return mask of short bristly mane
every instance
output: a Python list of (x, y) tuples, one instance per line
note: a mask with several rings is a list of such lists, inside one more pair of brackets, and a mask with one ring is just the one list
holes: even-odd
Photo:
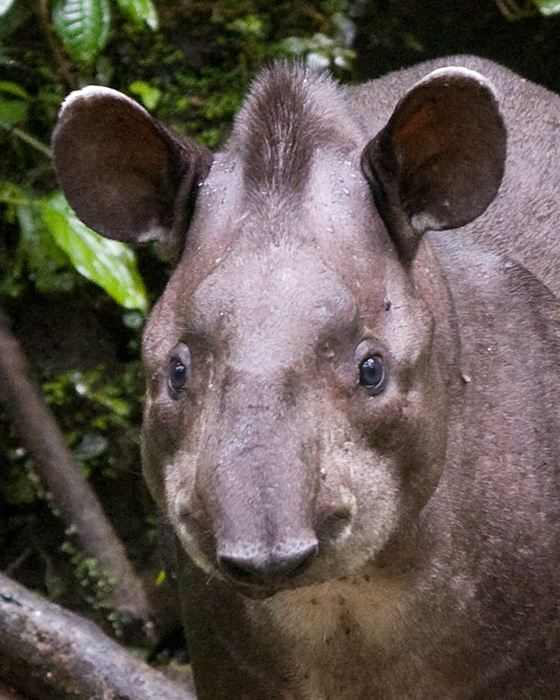
[(232, 137), (232, 146), (241, 152), (245, 186), (249, 192), (301, 192), (308, 177), (314, 152), (319, 148), (333, 148), (345, 153), (356, 147), (361, 131), (350, 115), (344, 98), (336, 83), (328, 73), (320, 73), (302, 66), (277, 63), (257, 78), (247, 100), (236, 121)]

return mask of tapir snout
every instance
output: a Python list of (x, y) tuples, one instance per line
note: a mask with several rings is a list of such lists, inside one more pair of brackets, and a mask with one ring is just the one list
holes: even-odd
[(204, 454), (199, 465), (198, 493), (203, 495), (215, 535), (217, 564), (227, 577), (236, 582), (274, 587), (300, 574), (310, 565), (318, 550), (318, 542), (314, 530), (313, 516), (319, 471), (309, 464), (311, 457), (302, 435), (294, 427), (281, 400), (268, 391), (266, 400), (259, 389), (243, 383), (236, 384), (235, 392), (228, 392), (219, 426), (212, 426)]

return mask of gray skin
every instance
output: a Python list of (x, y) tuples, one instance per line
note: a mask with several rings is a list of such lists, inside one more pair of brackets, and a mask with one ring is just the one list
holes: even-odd
[(84, 221), (104, 235), (131, 242), (159, 238), (179, 262), (148, 323), (143, 341), (148, 389), (142, 440), (144, 473), (155, 500), (167, 514), (178, 536), (185, 623), (199, 700), (558, 700), (560, 685), (560, 478), (558, 467), (560, 387), (558, 246), (554, 238), (560, 207), (560, 98), (489, 62), (462, 56), (427, 64), (357, 87), (342, 89), (326, 76), (278, 64), (258, 78), (224, 148), (215, 155), (166, 129), (126, 97), (99, 87), (75, 93), (65, 102), (53, 141), (59, 176), (70, 203)]

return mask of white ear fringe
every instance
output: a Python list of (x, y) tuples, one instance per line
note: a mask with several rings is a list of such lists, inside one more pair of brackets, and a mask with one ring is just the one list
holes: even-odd
[(72, 106), (76, 101), (89, 100), (94, 100), (99, 97), (103, 97), (122, 101), (127, 103), (148, 116), (150, 114), (139, 104), (134, 100), (126, 95), (114, 89), (102, 86), (91, 85), (78, 90), (74, 91), (67, 96), (62, 103), (59, 116), (62, 116), (65, 110)]
[(496, 100), (498, 99), (495, 87), (485, 76), (478, 72), (473, 70), (458, 66), (448, 66), (439, 68), (431, 72), (415, 84), (415, 87), (430, 82), (433, 78), (448, 77), (451, 79), (460, 77), (475, 81), (487, 89), (492, 93)]

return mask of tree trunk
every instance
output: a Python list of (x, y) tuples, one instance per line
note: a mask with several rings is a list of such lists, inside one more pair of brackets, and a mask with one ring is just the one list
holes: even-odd
[(25, 700), (22, 696), (18, 694), (11, 688), (4, 685), (0, 680), (0, 700)]

